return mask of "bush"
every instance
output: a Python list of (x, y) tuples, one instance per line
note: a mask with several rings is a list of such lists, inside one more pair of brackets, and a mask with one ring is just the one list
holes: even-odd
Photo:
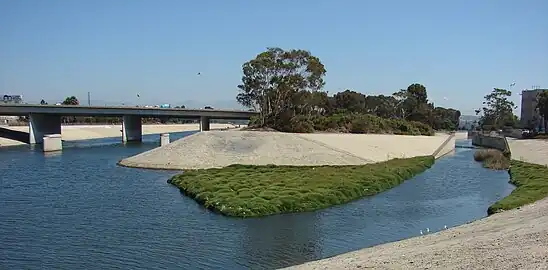
[[(363, 134), (368, 133), (379, 134), (414, 135), (424, 135), (429, 136), (434, 135), (434, 130), (429, 126), (420, 122), (408, 121), (401, 119), (386, 119), (370, 114), (348, 113), (339, 113), (327, 116), (315, 115), (314, 116), (283, 114), (279, 115), (276, 119), (268, 119), (264, 126), (270, 127), (283, 132), (310, 133), (317, 131), (334, 131), (346, 133), (358, 133)], [(259, 127), (260, 120), (254, 116), (250, 121), (249, 127)]]
[(509, 156), (505, 153), (499, 150), (495, 149), (479, 149), (474, 154), (474, 161), (482, 162), (484, 167), (491, 169), (500, 170), (504, 170), (508, 169), (510, 165), (510, 161)]
[(313, 126), (316, 131), (336, 130), (340, 132), (361, 133), (370, 133), (379, 134), (377, 133), (404, 135), (425, 135), (430, 136), (434, 134), (434, 130), (429, 126), (419, 122), (413, 122), (400, 119), (387, 119), (368, 114), (336, 114), (326, 117), (315, 117), (313, 121)]
[(310, 133), (314, 132), (314, 124), (311, 119), (301, 115), (298, 115), (293, 117), (289, 120), (290, 124), (285, 130), (289, 132), (300, 133)]

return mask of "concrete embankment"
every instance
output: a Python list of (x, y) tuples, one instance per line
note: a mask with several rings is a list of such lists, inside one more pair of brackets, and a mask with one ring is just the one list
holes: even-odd
[(523, 140), (519, 140), (511, 138), (508, 138), (508, 144), (510, 148), (511, 152), (512, 159), (532, 163), (548, 166), (548, 140), (539, 140), (535, 139)]
[[(69, 125), (65, 126), (62, 126), (62, 139), (66, 141), (73, 141), (91, 139), (96, 139), (114, 137), (121, 137), (121, 125)], [(169, 133), (199, 130), (199, 124), (160, 124), (156, 125), (143, 125), (142, 129), (144, 135), (152, 134)], [(0, 138), (0, 146), (21, 145), (25, 143), (5, 138)], [(10, 126), (8, 127), (2, 127), (7, 129), (22, 132), (29, 132), (29, 126)], [(211, 129), (219, 129), (232, 128), (234, 125), (226, 124), (211, 124)]]
[[(198, 133), (165, 146), (154, 149), (120, 161), (120, 165), (132, 167), (163, 169), (185, 169), (223, 167), (234, 164), (264, 165), (268, 164), (285, 165), (356, 165), (384, 161), (395, 158), (406, 158), (418, 156), (432, 155), (443, 143), (448, 141), (449, 135), (445, 134), (440, 134), (436, 136), (407, 136), (363, 134), (297, 134), (274, 132), (242, 131), (215, 132), (215, 131)], [(446, 153), (454, 149), (454, 141), (452, 146), (446, 146), (442, 152)]]
[[(292, 267), (286, 269), (356, 269), (361, 268), (384, 269), (548, 269), (548, 214), (548, 198), (520, 208), (502, 212), (474, 222), (429, 235), (398, 241), (356, 251), (321, 260), (315, 261)], [(507, 139), (514, 159), (548, 166), (548, 142), (536, 140), (517, 140)]]
[(478, 133), (476, 133), (472, 135), (472, 144), (476, 146), (479, 146), (489, 148), (497, 149), (501, 151), (505, 151), (509, 149), (508, 146), (506, 139), (504, 136), (492, 135), (486, 135)]

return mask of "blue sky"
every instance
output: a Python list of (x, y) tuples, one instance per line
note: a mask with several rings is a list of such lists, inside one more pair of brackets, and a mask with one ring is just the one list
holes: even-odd
[(325, 91), (336, 92), (348, 88), (368, 94), (390, 94), (415, 82), (424, 84), (436, 105), (460, 109), (464, 113), (470, 113), (481, 104), (483, 96), (494, 87), (506, 88), (514, 81), (514, 101), (520, 101), (518, 92), (533, 85), (548, 86), (548, 0), (471, 0), (449, 1), (421, 0), (413, 1), (373, 0), (279, 0), (275, 1), (243, 0), (162, 1), (128, 0), (0, 0), (0, 93), (22, 94), (27, 101), (39, 101), (42, 97), (51, 102), (61, 100), (68, 95), (76, 95), (85, 104), (89, 90), (94, 103), (190, 103), (197, 106), (209, 104), (226, 107), (235, 106), (235, 97), (241, 78), (241, 65), (268, 47), (307, 49), (320, 58), (327, 70)]

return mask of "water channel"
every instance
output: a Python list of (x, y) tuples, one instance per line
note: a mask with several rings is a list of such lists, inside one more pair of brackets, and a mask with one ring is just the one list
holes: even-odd
[[(63, 153), (48, 155), (25, 146), (0, 148), (0, 269), (259, 269), (269, 269), (289, 266), (387, 242), (418, 236), (420, 230), (439, 231), (446, 225), (451, 227), (484, 217), (489, 205), (509, 194), (514, 189), (508, 182), (508, 174), (504, 171), (492, 171), (483, 168), (472, 160), (473, 149), (458, 148), (454, 154), (438, 160), (431, 169), (393, 189), (376, 196), (316, 212), (273, 216), (259, 219), (237, 219), (224, 217), (207, 211), (165, 181), (175, 172), (132, 169), (115, 165), (121, 159), (156, 147), (160, 138), (156, 136), (145, 136), (145, 143), (134, 145), (121, 145), (118, 138), (65, 143)], [(180, 133), (170, 137), (179, 138), (190, 133)]]

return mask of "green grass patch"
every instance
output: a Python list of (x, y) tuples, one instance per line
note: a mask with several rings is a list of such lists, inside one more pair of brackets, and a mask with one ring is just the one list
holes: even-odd
[(512, 160), (509, 172), (511, 178), (510, 183), (514, 184), (517, 188), (508, 196), (489, 207), (488, 212), (489, 215), (505, 210), (511, 209), (535, 202), (548, 196), (548, 167), (546, 166), (528, 163), (520, 161)]
[(510, 159), (508, 154), (506, 154), (499, 150), (495, 149), (479, 149), (474, 154), (474, 160), (481, 162), (485, 168), (493, 169), (498, 170), (507, 170), (510, 166)]
[(168, 182), (178, 187), (181, 191), (209, 209), (228, 216), (241, 217), (256, 217), (284, 213), (311, 211), (349, 202), (367, 196), (371, 196), (396, 186), (431, 167), (434, 162), (433, 156), (425, 156), (405, 159), (395, 159), (380, 163), (352, 166), (271, 166), (233, 165), (218, 169), (187, 170), (182, 174), (172, 177)]

